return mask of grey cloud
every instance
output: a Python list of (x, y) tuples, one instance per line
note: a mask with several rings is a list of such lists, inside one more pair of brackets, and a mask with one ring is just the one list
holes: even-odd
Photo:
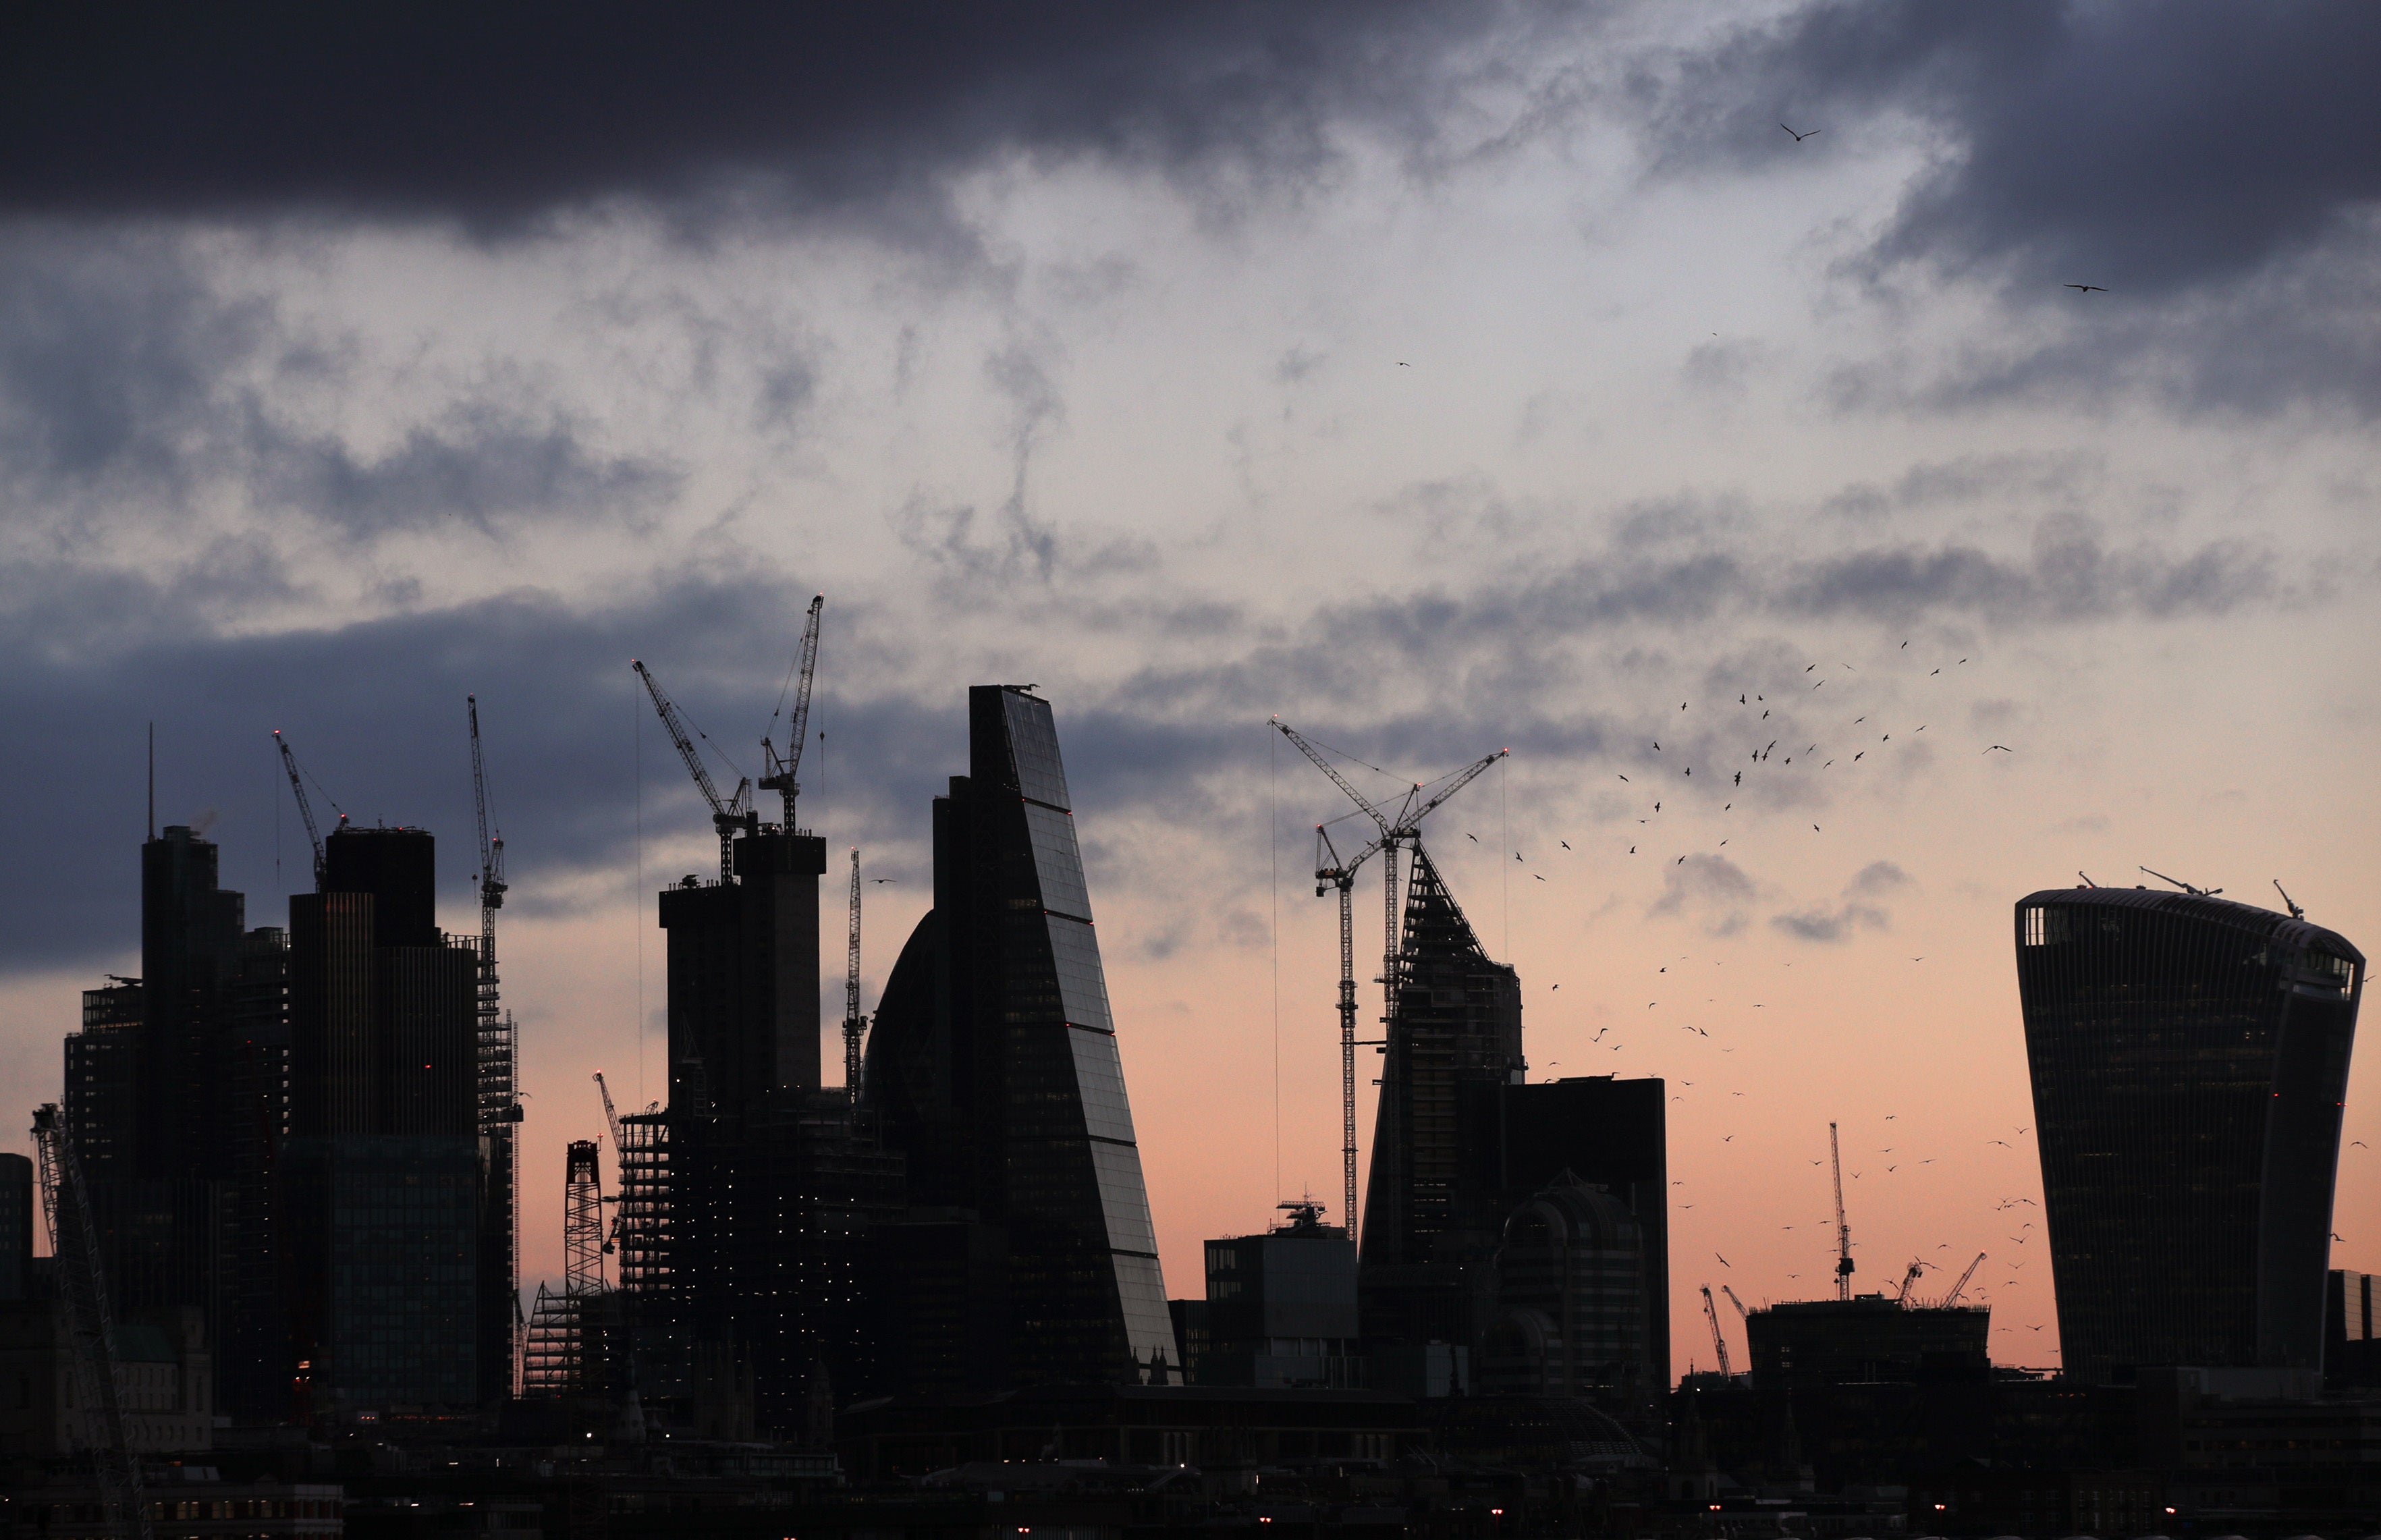
[[(2241, 277), (2338, 234), (2341, 221), (2381, 195), (2381, 96), (2371, 90), (2368, 61), (2381, 55), (2381, 12), (2359, 3), (2300, 3), (2249, 9), (2200, 0), (2082, 7), (2039, 0), (1977, 7), (1827, 0), (1736, 36), (1684, 67), (1656, 140), (1674, 165), (1721, 162), (1752, 171), (1832, 151), (1883, 112), (1908, 113), (1940, 128), (1950, 143), (1909, 192), (1879, 250), (1886, 258), (1922, 256), (1956, 266), (2011, 262), (2031, 284), (2085, 281), (2136, 294), (2164, 293)], [(1795, 145), (1776, 125), (1781, 112), (1827, 128), (1834, 141)]]
[(1770, 924), (1775, 930), (1801, 940), (1828, 944), (1845, 942), (1858, 930), (1882, 931), (1889, 927), (1889, 919), (1881, 909), (1849, 903), (1837, 911), (1811, 910), (1771, 916)]
[(684, 476), (678, 467), (650, 457), (603, 456), (580, 443), (579, 426), (553, 419), (541, 422), (505, 409), (472, 404), (449, 409), (435, 426), (414, 426), (386, 454), (364, 458), (343, 440), (325, 436), (301, 438), (270, 430), (259, 433), (250, 484), (253, 495), (363, 536), (422, 528), (453, 519), (489, 533), (517, 516), (568, 516), (575, 519), (652, 510), (673, 498)]
[(1845, 887), (1845, 894), (1853, 897), (1874, 896), (1893, 891), (1910, 885), (1911, 878), (1894, 862), (1880, 860), (1864, 866)]
[(1874, 547), (1801, 565), (1788, 578), (1775, 600), (1783, 611), (1816, 616), (1867, 612), (1899, 619), (1928, 610), (1964, 613), (2005, 623), (2087, 620), (2125, 613), (2155, 617), (2226, 614), (2247, 605), (2292, 598), (2278, 576), (2274, 554), (2243, 541), (2216, 541), (2178, 556), (2147, 544), (2111, 550), (2090, 521), (2065, 516), (2043, 519), (2035, 526), (2033, 552), (2024, 561), (2003, 558), (1969, 545)]
[[(1916, 120), (1940, 144), (1858, 268), (1874, 278), (1910, 263), (1992, 284), (2026, 307), (2056, 307), (2063, 321), (2050, 339), (1960, 361), (1941, 378), (1900, 393), (1909, 404), (1939, 409), (2011, 393), (2081, 397), (2119, 384), (2192, 407), (2265, 412), (2300, 402), (2347, 404), (2366, 417), (2381, 409), (2381, 352), (2363, 331), (2332, 321), (2371, 308), (2381, 176), (2381, 93), (2372, 90), (2367, 61), (2381, 54), (2381, 10), (2324, 0), (2250, 9), (2202, 0), (2107, 6), (2029, 3), (1950, 7), (1876, 0), (1827, 0), (1733, 35), (1654, 86), (1654, 157), (1668, 174), (1721, 165), (1750, 174), (1856, 149), (1894, 119)], [(1777, 127), (1780, 115), (1826, 129), (1825, 137), (1796, 144)], [(1847, 403), (1897, 395), (1880, 377)], [(2111, 292), (2079, 296), (2066, 283), (2100, 284)]]
[(2102, 457), (2083, 451), (2049, 454), (2010, 453), (1971, 454), (1951, 460), (1916, 463), (1888, 483), (1864, 482), (1850, 484), (1822, 502), (1820, 512), (1857, 519), (1870, 519), (1917, 508), (1969, 503), (1988, 498), (2069, 499), (2091, 490), (2103, 465)]
[(1757, 890), (1752, 879), (1727, 857), (1714, 853), (1699, 853), (1674, 863), (1664, 873), (1664, 893), (1648, 907), (1648, 916), (1698, 914), (1707, 933), (1716, 935), (1733, 935), (1744, 927), (1744, 908), (1754, 899)]
[(299, 426), (266, 405), (272, 397), (301, 401), (345, 368), (343, 343), (293, 331), (266, 301), (224, 296), (201, 263), (168, 239), (102, 240), (55, 229), (0, 239), (0, 507), (14, 522), (67, 528), (133, 516), (153, 520), (221, 486), (250, 506), (289, 510), (360, 539), (457, 519), (489, 532), (521, 517), (620, 517), (651, 509), (675, 495), (683, 472), (656, 458), (605, 454), (588, 444), (589, 425), (535, 407), (532, 395), (512, 382), (450, 402), (429, 420), (404, 425), (391, 447), (367, 454), (342, 436)]

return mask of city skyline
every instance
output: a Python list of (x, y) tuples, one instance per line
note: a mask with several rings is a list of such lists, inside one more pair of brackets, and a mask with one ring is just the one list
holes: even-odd
[[(159, 823), (202, 826), (259, 925), (311, 884), (269, 734), (279, 727), (354, 819), (425, 825), (448, 843), (438, 922), (471, 935), (465, 693), (478, 691), (514, 887), (499, 922), (506, 1002), (521, 1019), (523, 1288), (559, 1276), (563, 1148), (603, 1131), (593, 1070), (636, 1106), (664, 1095), (663, 948), (652, 893), (716, 860), (711, 829), (627, 671), (641, 656), (748, 771), (812, 593), (828, 594), (803, 820), (867, 870), (866, 1005), (929, 899), (928, 801), (965, 739), (959, 684), (1035, 679), (1057, 707), (1163, 1265), (1183, 1293), (1205, 1238), (1252, 1232), (1281, 1200), (1340, 1188), (1334, 906), (1312, 897), (1312, 826), (1346, 802), (1264, 726), (1273, 714), (1387, 772), (1357, 784), (1388, 791), (1509, 745), (1514, 756), (1433, 816), (1429, 849), (1493, 957), (1519, 970), (1532, 1074), (1661, 1074), (1670, 1082), (1672, 1369), (1711, 1358), (1695, 1289), (1817, 1299), (1831, 1269), (1825, 1125), (1842, 1122), (1860, 1287), (1983, 1250), (2002, 1362), (2056, 1363), (2046, 1257), (1998, 1202), (2040, 1196), (2008, 915), (2020, 895), (2077, 880), (2156, 885), (2141, 864), (2278, 910), (2271, 881), (2360, 946), (2381, 933), (2364, 772), (2381, 747), (2363, 587), (2374, 574), (2369, 197), (2351, 97), (2313, 61), (2357, 55), (2316, 24), (1963, 18), (1932, 31), (1853, 6), (1715, 18), (1631, 9), (1381, 18), (1367, 55), (1318, 20), (1306, 74), (1239, 19), (1193, 41), (1203, 89), (1238, 79), (1263, 106), (1229, 123), (1165, 66), (1185, 37), (1153, 20), (1068, 42), (1034, 31), (914, 88), (935, 110), (899, 141), (847, 102), (739, 198), (597, 165), (576, 178), (511, 172), (500, 199), (372, 180), (327, 200), (303, 176), (209, 192), (89, 167), (88, 197), (0, 181), (0, 418), (13, 870), (0, 953), (0, 1071), (44, 1102), (84, 989), (137, 971), (142, 725), (159, 724)], [(2331, 1264), (2381, 1270), (2375, 1069), (2351, 1068)], [(1679, 746), (1734, 774), (1759, 709), (1793, 723), (1743, 802), (1686, 791)], [(2266, 103), (2236, 162), (2192, 127), (2208, 79)], [(1876, 725), (1855, 779), (1783, 764)], [(2182, 84), (2098, 106), (2140, 57)], [(1146, 116), (1079, 82), (1156, 82)], [(1278, 931), (1281, 1155), (1275, 1162), (1275, 932)], [(839, 157), (855, 139), (887, 148), (883, 178)], [(1852, 46), (1853, 27), (1888, 28), (1904, 53)], [(1002, 115), (1027, 80), (1053, 112)]]

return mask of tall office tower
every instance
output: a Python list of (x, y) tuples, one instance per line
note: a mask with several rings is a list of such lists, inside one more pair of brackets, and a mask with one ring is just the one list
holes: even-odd
[(287, 934), (279, 927), (258, 927), (243, 935), (233, 977), (222, 992), (216, 1045), (221, 1106), (223, 1156), (229, 1179), (221, 1207), (221, 1333), (213, 1342), (217, 1406), (236, 1414), (286, 1416), (295, 1363), (288, 1316), (276, 1172), (289, 1130), (290, 1040), (287, 1014)]
[(2340, 1123), (2364, 959), (2340, 935), (2300, 920), (2198, 894), (2086, 887), (2033, 893), (2015, 906), (2016, 951), (2065, 1365), (2069, 1374), (2105, 1382), (2153, 1364), (2316, 1371), (2321, 1365), (2327, 1252)]
[(169, 826), (142, 847), (142, 958), (145, 1008), (137, 1085), (135, 1162), (140, 1177), (154, 1180), (216, 1171), (219, 1150), (216, 1103), (209, 1094), (219, 1082), (215, 1041), (221, 989), (234, 972), (244, 926), (244, 897), (217, 887), (218, 848), (184, 826)]
[(1480, 1180), (1479, 1130), (1468, 1127), (1461, 1111), (1470, 1097), (1518, 1080), (1524, 1072), (1520, 985), (1513, 967), (1490, 960), (1426, 851), (1416, 845), (1405, 902), (1395, 1012), (1388, 1030), (1360, 1251), (1364, 1337), (1369, 1346), (1444, 1343), (1466, 1348), (1477, 1342), (1494, 1309), (1493, 1259), (1508, 1209), (1502, 1193)]
[(659, 895), (660, 923), (667, 933), (669, 1106), (673, 1112), (741, 1114), (770, 1092), (817, 1089), (820, 1084), (819, 918), (818, 880), (825, 869), (824, 839), (797, 831), (754, 829), (734, 840), (734, 881), (713, 882), (690, 876)]
[(670, 1110), (658, 1119), (635, 1120), (634, 1174), (622, 1179), (637, 1191), (637, 1277), (622, 1302), (642, 1383), (666, 1383), (690, 1399), (700, 1363), (737, 1363), (750, 1370), (756, 1425), (790, 1436), (804, 1429), (812, 1396), (828, 1386), (846, 1392), (871, 1378), (859, 1271), (865, 1230), (900, 1210), (900, 1161), (879, 1145), (841, 1089), (821, 1090), (818, 883), (826, 864), (823, 838), (755, 821), (732, 841), (730, 882), (690, 878), (659, 894), (660, 922), (667, 932)]
[(1508, 1207), (1529, 1204), (1542, 1190), (1573, 1179), (1602, 1190), (1621, 1206), (1641, 1235), (1635, 1269), (1646, 1329), (1643, 1360), (1632, 1361), (1624, 1378), (1636, 1388), (1618, 1399), (1651, 1399), (1664, 1394), (1670, 1382), (1667, 1249), (1667, 1082), (1657, 1078), (1618, 1080), (1611, 1076), (1569, 1077), (1550, 1083), (1479, 1086), (1468, 1091), (1463, 1108), (1467, 1149), (1476, 1163), (1466, 1181), (1496, 1192)]
[[(1018, 686), (970, 690), (971, 770), (934, 804), (934, 906), (906, 943), (876, 1012), (864, 1079), (866, 1103), (908, 1160), (910, 1222), (900, 1228), (913, 1250), (943, 1259), (938, 1276), (966, 1297), (909, 1300), (904, 1308), (929, 1318), (958, 1319), (992, 1287), (1006, 1287), (1005, 1330), (998, 1344), (977, 1344), (965, 1373), (996, 1370), (1013, 1383), (1129, 1383), (1143, 1379), (1157, 1358), (1172, 1366), (1177, 1351), (1050, 704)], [(888, 1286), (916, 1291), (925, 1274)]]
[(295, 1277), (291, 1312), (311, 1413), (338, 1417), (393, 1405), (468, 1406), (479, 1399), (475, 1297), (479, 1259), (476, 1059), (477, 942), (440, 934), (434, 919), (434, 840), (425, 830), (340, 828), (326, 838), (323, 890), (291, 898), (288, 970), (292, 1108), (282, 1189)]

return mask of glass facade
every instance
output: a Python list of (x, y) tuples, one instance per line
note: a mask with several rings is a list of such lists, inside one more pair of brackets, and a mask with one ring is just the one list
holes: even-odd
[(935, 806), (935, 904), (904, 950), (877, 1012), (864, 1082), (868, 1104), (909, 1157), (910, 1204), (920, 1208), (958, 1207), (1001, 1234), (999, 1286), (1007, 1295), (1003, 1344), (982, 1357), (1020, 1383), (1138, 1380), (1157, 1353), (1179, 1371), (1124, 1077), (1058, 743), (1048, 703), (1014, 687), (976, 687), (970, 694), (971, 769)]
[(2105, 1382), (2148, 1364), (2318, 1368), (2338, 1133), (2364, 958), (2340, 935), (2298, 920), (2210, 897), (2135, 889), (2082, 888), (2033, 893), (2015, 909), (2016, 952), (2065, 1363), (2070, 1374)]

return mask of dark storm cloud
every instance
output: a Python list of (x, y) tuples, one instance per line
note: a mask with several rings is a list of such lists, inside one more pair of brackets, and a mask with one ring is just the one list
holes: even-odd
[(2372, 90), (2371, 62), (2381, 55), (2381, 9), (2350, 0), (2248, 7), (2204, 1), (2088, 6), (2033, 0), (1979, 7), (1847, 0), (1811, 6), (1690, 67), (1669, 121), (1673, 153), (1770, 167), (1831, 146), (1789, 141), (1776, 118), (1850, 138), (1863, 116), (1893, 109), (1936, 123), (1953, 141), (1904, 201), (1879, 249), (1884, 256), (1922, 256), (1956, 265), (2012, 259), (2029, 282), (2081, 281), (2145, 297), (2242, 276), (2339, 232), (2342, 219), (2381, 199), (2381, 93)]
[[(1656, 116), (1656, 160), (1674, 172), (1716, 164), (1766, 175), (1855, 146), (1875, 119), (1911, 118), (1940, 138), (1939, 151), (1912, 184), (1863, 263), (1874, 274), (1911, 262), (1996, 283), (2026, 303), (2066, 307), (2068, 335), (1908, 391), (1919, 404), (1947, 406), (1990, 396), (2121, 385), (2144, 387), (2190, 406), (2260, 409), (2312, 399), (2381, 410), (2381, 349), (2338, 315), (2373, 312), (2376, 207), (2381, 205), (2381, 92), (2372, 89), (2371, 60), (2381, 56), (2381, 9), (2363, 3), (2066, 5), (2042, 0), (1991, 6), (1930, 6), (1893, 0), (1836, 0), (1740, 35), (1685, 67)], [(1825, 134), (1798, 144), (1778, 128), (1778, 118)], [(2076, 294), (2066, 283), (2103, 285), (2107, 294)]]
[(1174, 172), (1236, 165), (1258, 175), (1306, 175), (1329, 156), (1327, 124), (1352, 116), (1411, 139), (1429, 135), (1436, 64), (1448, 48), (1508, 18), (1501, 8), (1337, 3), (1285, 7), (1239, 0), (1194, 7), (1066, 0), (1026, 6), (408, 6), (44, 8), (17, 21), (0, 60), (0, 210), (241, 216), (312, 210), (405, 219), (456, 219), (488, 231), (519, 226), (549, 212), (625, 196), (699, 212), (774, 209), (856, 214), (877, 226), (939, 220), (939, 177), (994, 155), (1095, 155)]

